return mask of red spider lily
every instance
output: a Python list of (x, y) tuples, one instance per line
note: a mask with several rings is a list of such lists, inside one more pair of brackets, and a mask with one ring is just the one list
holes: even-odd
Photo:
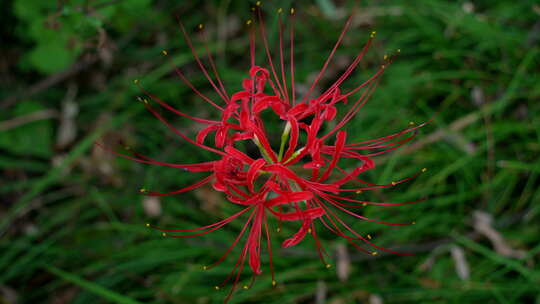
[[(217, 230), (238, 218), (247, 218), (239, 234), (220, 259), (203, 269), (218, 265), (243, 240), (241, 252), (233, 269), (228, 277), (217, 289), (232, 280), (231, 295), (240, 279), (246, 260), (253, 274), (253, 279), (262, 272), (260, 259), (262, 247), (267, 246), (272, 283), (276, 285), (273, 268), (270, 230), (267, 221), (268, 217), (275, 217), (279, 221), (297, 222), (298, 231), (283, 242), (282, 247), (295, 246), (309, 236), (314, 239), (319, 255), (325, 266), (326, 254), (317, 236), (317, 222), (334, 233), (344, 238), (352, 245), (362, 251), (374, 255), (380, 250), (398, 254), (404, 254), (380, 247), (372, 242), (370, 236), (355, 231), (336, 215), (337, 210), (362, 220), (388, 225), (410, 225), (411, 223), (389, 223), (365, 217), (352, 210), (370, 205), (383, 206), (411, 204), (417, 202), (391, 203), (369, 202), (354, 197), (361, 192), (393, 186), (411, 179), (417, 175), (386, 185), (372, 184), (359, 178), (360, 174), (375, 167), (372, 157), (395, 150), (415, 138), (417, 129), (425, 124), (413, 126), (397, 133), (361, 142), (347, 143), (347, 132), (342, 129), (365, 104), (376, 88), (380, 78), (394, 58), (385, 56), (384, 64), (368, 79), (345, 93), (339, 88), (356, 68), (372, 44), (376, 32), (372, 32), (364, 46), (340, 77), (319, 96), (312, 97), (315, 88), (323, 76), (351, 23), (349, 16), (335, 45), (317, 76), (301, 99), (296, 97), (294, 59), (294, 9), (291, 9), (288, 38), (290, 70), (285, 69), (284, 35), (285, 30), (279, 10), (279, 50), (276, 62), (270, 51), (260, 10), (254, 9), (259, 26), (249, 26), (250, 54), (249, 76), (242, 81), (242, 90), (229, 95), (222, 82), (211, 55), (207, 49), (207, 66), (203, 63), (182, 25), (181, 30), (197, 64), (221, 100), (213, 100), (195, 88), (179, 69), (175, 69), (176, 75), (203, 100), (215, 108), (222, 115), (220, 120), (198, 118), (182, 112), (141, 87), (147, 98), (141, 98), (146, 108), (184, 141), (215, 154), (218, 159), (196, 164), (172, 164), (153, 159), (130, 150), (130, 154), (114, 153), (140, 163), (178, 168), (192, 172), (208, 172), (206, 177), (190, 186), (175, 191), (162, 193), (140, 189), (144, 195), (157, 196), (183, 193), (210, 183), (216, 191), (223, 192), (230, 203), (239, 205), (240, 211), (218, 222), (195, 229), (159, 229), (170, 238), (190, 238)], [(178, 130), (155, 109), (156, 105), (204, 126), (194, 140)], [(260, 114), (264, 112), (274, 113), (283, 123), (284, 127), (279, 148), (274, 150)], [(255, 64), (256, 34), (260, 34), (268, 69)], [(254, 142), (260, 153), (258, 157), (252, 157), (240, 150), (241, 142)], [(351, 170), (345, 170), (340, 164), (343, 159), (353, 159), (358, 164)], [(324, 126), (329, 120), (336, 122), (331, 129)], [(345, 113), (338, 115), (338, 108), (345, 108)], [(302, 133), (306, 136), (305, 142), (299, 141)], [(248, 25), (254, 24), (250, 19)]]

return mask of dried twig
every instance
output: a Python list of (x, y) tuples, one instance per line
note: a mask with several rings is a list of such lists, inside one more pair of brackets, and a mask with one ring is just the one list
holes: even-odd
[(26, 90), (22, 93), (13, 95), (7, 98), (0, 102), (0, 109), (5, 109), (9, 107), (15, 103), (22, 98), (26, 98), (41, 92), (47, 89), (84, 70), (96, 63), (99, 59), (97, 55), (94, 54), (85, 56), (81, 61), (75, 63), (67, 69), (61, 72), (51, 75), (31, 86)]
[(465, 256), (464, 250), (459, 246), (455, 245), (451, 245), (450, 252), (455, 265), (456, 272), (460, 279), (464, 281), (469, 280), (470, 278), (470, 268)]
[(369, 298), (369, 304), (382, 304), (384, 303), (382, 297), (376, 294), (371, 294)]
[(493, 219), (490, 215), (484, 212), (480, 211), (475, 211), (473, 215), (474, 223), (473, 223), (475, 231), (480, 234), (488, 238), (491, 242), (493, 246), (495, 251), (501, 255), (512, 258), (516, 258), (520, 259), (525, 258), (526, 252), (522, 250), (517, 250), (510, 247), (507, 242), (501, 234), (492, 227), (492, 223)]
[(54, 110), (50, 109), (43, 110), (37, 111), (27, 114), (16, 117), (9, 120), (1, 121), (0, 124), (0, 132), (5, 131), (36, 121), (59, 117), (58, 116), (58, 112)]
[(459, 131), (471, 124), (475, 122), (480, 118), (480, 114), (475, 112), (468, 114), (463, 117), (452, 122), (446, 130), (441, 128), (434, 132), (424, 137), (416, 142), (401, 150), (400, 149), (401, 153), (411, 153), (422, 148), (424, 146), (438, 141), (448, 135), (449, 131), (451, 131), (450, 133)]
[(336, 252), (336, 271), (338, 278), (341, 282), (344, 282), (348, 280), (350, 274), (351, 268), (351, 264), (349, 255), (346, 244), (341, 243), (337, 245)]
[(327, 289), (328, 289), (325, 282), (321, 280), (320, 279), (317, 283), (317, 287), (315, 297), (315, 304), (324, 304), (326, 303)]
[(58, 128), (56, 140), (56, 148), (63, 149), (70, 145), (76, 137), (77, 131), (77, 126), (75, 122), (75, 119), (78, 113), (79, 107), (75, 100), (78, 90), (78, 86), (74, 83), (70, 83), (69, 85), (63, 101), (62, 102), (62, 109), (60, 117), (60, 124)]

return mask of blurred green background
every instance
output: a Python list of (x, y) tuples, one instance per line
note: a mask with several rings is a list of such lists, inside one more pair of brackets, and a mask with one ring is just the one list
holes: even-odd
[[(167, 168), (146, 166), (115, 157), (93, 145), (96, 139), (113, 148), (121, 141), (148, 155), (165, 161), (186, 163), (213, 159), (211, 155), (184, 144), (149, 114), (135, 98), (140, 92), (132, 83), (135, 78), (154, 93), (190, 114), (210, 118), (218, 115), (171, 73), (171, 64), (159, 54), (164, 48), (200, 90), (212, 96), (212, 91), (195, 64), (176, 23), (175, 14), (180, 15), (198, 50), (205, 44), (196, 32), (197, 25), (204, 22), (211, 50), (229, 92), (237, 91), (249, 67), (245, 21), (250, 17), (249, 1), (89, 0), (2, 0), (0, 42), (0, 303), (221, 303), (227, 292), (213, 290), (233, 267), (238, 250), (221, 266), (206, 272), (200, 267), (217, 259), (241, 228), (242, 219), (217, 232), (189, 240), (164, 239), (143, 225), (148, 222), (161, 226), (191, 228), (217, 221), (237, 209), (207, 187), (182, 195), (147, 200), (137, 192), (141, 186), (158, 191), (170, 191), (189, 184), (200, 176)], [(369, 256), (356, 251), (338, 237), (326, 232), (319, 233), (332, 258), (333, 268), (325, 269), (318, 259), (313, 241), (307, 239), (289, 250), (278, 250), (279, 243), (298, 229), (292, 224), (273, 236), (278, 286), (272, 288), (265, 254), (263, 258), (264, 272), (251, 290), (240, 290), (230, 302), (235, 303), (540, 303), (540, 220), (540, 56), (540, 6), (536, 0), (498, 1), (361, 1), (354, 22), (318, 91), (343, 71), (375, 29), (378, 35), (368, 55), (344, 88), (360, 83), (380, 66), (384, 55), (401, 48), (401, 54), (385, 74), (377, 92), (347, 129), (352, 139), (360, 140), (383, 136), (406, 128), (409, 122), (433, 121), (421, 130), (417, 140), (400, 151), (374, 159), (378, 167), (363, 176), (370, 182), (387, 183), (411, 175), (426, 166), (429, 170), (413, 181), (390, 189), (362, 194), (362, 198), (380, 201), (405, 201), (428, 197), (425, 203), (388, 208), (366, 207), (364, 215), (392, 222), (416, 221), (416, 225), (397, 228), (361, 222), (343, 214), (342, 218), (360, 232), (370, 233), (378, 245), (416, 253), (412, 256), (387, 255)], [(266, 0), (263, 4), (270, 43), (276, 51), (277, 8), (297, 8), (296, 55), (297, 87), (302, 92), (322, 65), (353, 6), (353, 1), (288, 1)], [(174, 119), (174, 125), (193, 137), (198, 126), (181, 119)]]

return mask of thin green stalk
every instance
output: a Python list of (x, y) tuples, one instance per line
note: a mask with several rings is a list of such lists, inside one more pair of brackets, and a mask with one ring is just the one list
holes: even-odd
[(279, 148), (278, 160), (279, 162), (282, 160), (285, 146), (286, 141), (288, 140), (291, 128), (291, 126), (290, 122), (287, 122), (283, 133), (281, 137), (280, 150)]

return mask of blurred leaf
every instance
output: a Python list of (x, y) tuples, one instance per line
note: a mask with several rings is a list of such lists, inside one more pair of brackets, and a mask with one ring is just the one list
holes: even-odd
[(54, 1), (30, 0), (15, 0), (13, 5), (14, 15), (21, 19), (23, 19), (27, 21), (31, 21), (41, 17), (46, 10), (53, 9), (56, 5)]
[[(154, 12), (149, 7), (151, 0), (127, 0), (121, 2), (118, 6), (114, 16), (111, 20), (115, 26), (122, 31), (126, 31), (132, 28), (132, 27), (135, 22), (139, 22), (142, 18), (146, 18)], [(159, 22), (159, 20), (155, 20), (155, 22)]]
[(152, 0), (127, 0), (120, 2), (120, 7), (125, 10), (128, 11), (137, 11), (141, 9), (147, 8), (151, 4)]
[(93, 282), (84, 279), (74, 274), (66, 272), (53, 266), (47, 265), (43, 267), (55, 275), (60, 277), (65, 280), (77, 285), (112, 302), (109, 303), (129, 304), (140, 304), (142, 303), (130, 298), (103, 287)]
[[(0, 139), (0, 147), (9, 151), (14, 154), (32, 156), (47, 157), (51, 155), (52, 141), (52, 122), (49, 120), (41, 120), (39, 121), (31, 122), (16, 128), (2, 132)], [(44, 109), (44, 107), (37, 103), (32, 101), (20, 102), (15, 109), (14, 114), (16, 116), (20, 116)]]
[(34, 67), (41, 72), (46, 74), (50, 74), (61, 71), (65, 69), (75, 61), (75, 54), (69, 51), (61, 41), (51, 41), (47, 43), (40, 44), (29, 53), (29, 60)]
[(331, 18), (335, 18), (337, 14), (336, 13), (336, 8), (332, 1), (328, 0), (316, 0), (316, 2), (319, 6), (320, 9), (325, 16)]

